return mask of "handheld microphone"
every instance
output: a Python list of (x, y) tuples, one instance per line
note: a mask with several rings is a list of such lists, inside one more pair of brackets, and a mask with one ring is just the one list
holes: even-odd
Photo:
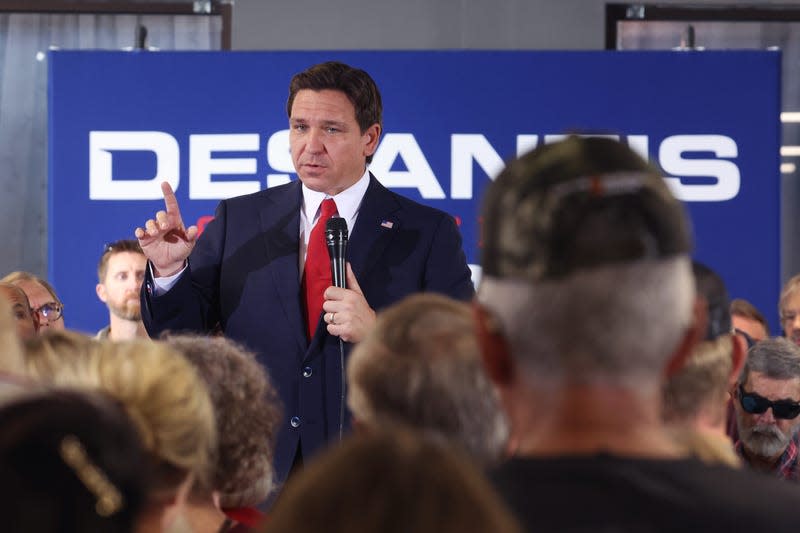
[(326, 224), (325, 238), (330, 259), (332, 280), (334, 286), (342, 288), (346, 288), (346, 270), (345, 261), (348, 236), (348, 231), (347, 224), (344, 218), (338, 217), (330, 217)]
[[(325, 238), (330, 258), (332, 279), (333, 285), (340, 288), (346, 288), (346, 281), (345, 260), (348, 237), (348, 230), (346, 220), (340, 217), (330, 217), (326, 224)], [(347, 385), (346, 381), (344, 341), (339, 337), (339, 346), (341, 379), (340, 388), (340, 404), (339, 437), (342, 441), (345, 416), (345, 402)]]

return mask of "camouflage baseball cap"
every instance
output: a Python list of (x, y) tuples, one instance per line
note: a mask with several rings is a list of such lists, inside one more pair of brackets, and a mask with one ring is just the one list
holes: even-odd
[(572, 136), (561, 142), (544, 145), (511, 162), (488, 189), (483, 202), (483, 242), (482, 265), (484, 275), (500, 278), (518, 278), (536, 281), (560, 279), (582, 269), (589, 269), (609, 264), (646, 259), (657, 259), (691, 252), (692, 242), (689, 221), (682, 205), (671, 193), (659, 172), (622, 143), (605, 138)]

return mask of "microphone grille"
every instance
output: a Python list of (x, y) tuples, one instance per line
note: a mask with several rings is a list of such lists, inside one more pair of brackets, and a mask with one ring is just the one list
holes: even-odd
[(345, 235), (347, 235), (348, 229), (347, 224), (345, 219), (341, 217), (332, 217), (327, 220), (326, 225), (326, 232), (341, 232)]

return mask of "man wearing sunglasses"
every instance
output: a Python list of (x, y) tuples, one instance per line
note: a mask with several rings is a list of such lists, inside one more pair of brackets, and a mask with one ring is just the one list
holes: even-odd
[(749, 352), (734, 394), (739, 440), (734, 447), (744, 462), (754, 469), (769, 472), (782, 479), (800, 481), (800, 468), (798, 464), (798, 432), (800, 425), (800, 347), (784, 338), (770, 338), (757, 343)]

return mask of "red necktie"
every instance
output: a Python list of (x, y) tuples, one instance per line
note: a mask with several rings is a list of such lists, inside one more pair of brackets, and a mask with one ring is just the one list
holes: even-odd
[(332, 283), (329, 255), (325, 241), (325, 231), (327, 220), (337, 212), (337, 208), (333, 199), (329, 198), (323, 201), (320, 207), (321, 213), (309, 236), (306, 258), (304, 269), (303, 280), (307, 318), (308, 338), (312, 338), (318, 324), (324, 300), (324, 292)]

